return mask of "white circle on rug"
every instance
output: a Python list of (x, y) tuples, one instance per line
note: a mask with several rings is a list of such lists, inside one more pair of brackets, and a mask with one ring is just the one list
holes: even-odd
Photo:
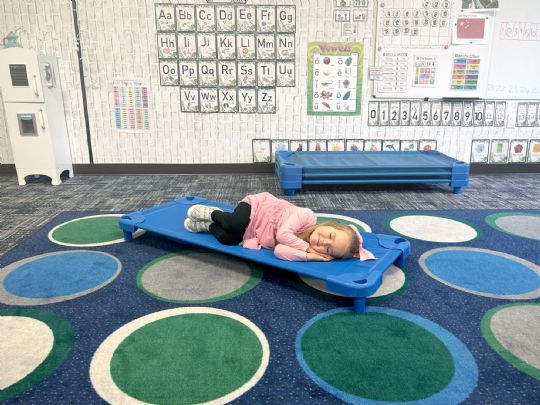
[[(53, 235), (55, 231), (66, 225), (76, 223), (74, 222), (82, 221), (94, 218), (113, 217), (117, 217), (119, 218), (125, 214), (102, 214), (98, 215), (93, 215), (76, 218), (62, 223), (56, 226), (48, 232), (48, 239), (52, 242), (59, 245), (63, 246), (74, 247), (82, 247), (103, 246), (125, 242), (124, 237), (112, 240), (108, 240), (103, 242), (87, 243), (70, 243), (56, 240)], [(132, 235), (133, 239), (137, 238), (145, 233), (146, 231), (142, 229), (137, 229)]]
[(372, 230), (370, 226), (364, 222), (352, 217), (335, 214), (325, 213), (316, 213), (317, 218), (327, 218), (330, 220), (336, 220), (337, 222), (341, 222), (350, 223), (359, 226), (365, 232), (372, 232)]
[(457, 220), (447, 218), (428, 215), (405, 215), (392, 219), (389, 223), (390, 228), (394, 231), (402, 235), (416, 239), (425, 241), (443, 243), (460, 243), (470, 241), (474, 239), (478, 236), (478, 232), (471, 226)]
[(540, 305), (514, 305), (500, 309), (491, 317), (490, 324), (490, 329), (495, 339), (509, 352), (525, 363), (540, 371)]
[(187, 307), (183, 308), (175, 308), (152, 313), (134, 320), (124, 325), (108, 336), (98, 348), (92, 358), (89, 372), (92, 385), (98, 394), (106, 401), (110, 403), (133, 404), (141, 404), (145, 403), (126, 394), (118, 388), (112, 377), (110, 367), (112, 358), (117, 348), (126, 338), (139, 329), (153, 322), (173, 316), (191, 314), (212, 314), (229, 318), (239, 322), (251, 330), (259, 340), (262, 348), (262, 357), (260, 366), (254, 375), (245, 384), (221, 398), (216, 399), (207, 403), (218, 404), (225, 404), (234, 400), (255, 386), (264, 374), (268, 365), (270, 352), (268, 340), (262, 331), (250, 320), (234, 312), (208, 307)]
[[(405, 272), (396, 266), (392, 265), (383, 273), (382, 283), (375, 293), (367, 297), (372, 298), (385, 296), (394, 293), (399, 290), (404, 286), (406, 279)], [(315, 289), (328, 294), (338, 296), (344, 296), (338, 293), (330, 291), (324, 287), (326, 282), (322, 280), (299, 275), (300, 279), (309, 286)]]
[(53, 348), (54, 344), (54, 336), (53, 332), (46, 323), (34, 318), (19, 316), (0, 316), (0, 390), (6, 389), (24, 378), (42, 364)]

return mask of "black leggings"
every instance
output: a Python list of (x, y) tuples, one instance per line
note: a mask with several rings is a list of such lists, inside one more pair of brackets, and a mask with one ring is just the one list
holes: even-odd
[(226, 245), (237, 245), (242, 241), (245, 230), (250, 222), (251, 206), (244, 202), (240, 202), (232, 213), (217, 210), (213, 211), (211, 215), (212, 223), (209, 228), (210, 232), (214, 235), (219, 242)]

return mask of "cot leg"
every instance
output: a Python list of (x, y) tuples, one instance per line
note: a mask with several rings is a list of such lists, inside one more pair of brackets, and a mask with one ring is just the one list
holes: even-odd
[(353, 305), (354, 309), (354, 312), (361, 314), (365, 312), (366, 302), (366, 297), (356, 297), (355, 296)]
[(461, 193), (461, 188), (463, 187), (453, 187), (453, 192), (454, 194), (458, 194)]
[(131, 232), (123, 230), (125, 231), (123, 231), (124, 239), (127, 241), (131, 241), (133, 239), (132, 234)]
[(283, 193), (287, 196), (294, 196), (295, 192), (295, 189), (283, 189)]

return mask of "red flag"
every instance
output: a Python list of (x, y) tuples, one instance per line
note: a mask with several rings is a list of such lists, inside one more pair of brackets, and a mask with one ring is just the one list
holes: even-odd
[(457, 28), (456, 35), (457, 39), (484, 39), (485, 23), (485, 19), (481, 18), (457, 18)]

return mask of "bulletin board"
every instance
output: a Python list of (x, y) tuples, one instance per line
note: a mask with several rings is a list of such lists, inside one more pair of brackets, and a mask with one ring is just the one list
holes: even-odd
[(375, 60), (375, 66), (370, 75), (374, 82), (373, 94), (378, 97), (391, 98), (480, 98), (485, 96), (487, 87), (490, 67), (491, 42), (494, 26), (494, 19), (497, 11), (489, 9), (477, 10), (464, 9), (465, 0), (386, 0), (377, 2), (377, 46)]
[(540, 1), (536, 0), (499, 0), (500, 8), (496, 15), (492, 45), (491, 66), (487, 88), (486, 98), (513, 99), (540, 99)]

